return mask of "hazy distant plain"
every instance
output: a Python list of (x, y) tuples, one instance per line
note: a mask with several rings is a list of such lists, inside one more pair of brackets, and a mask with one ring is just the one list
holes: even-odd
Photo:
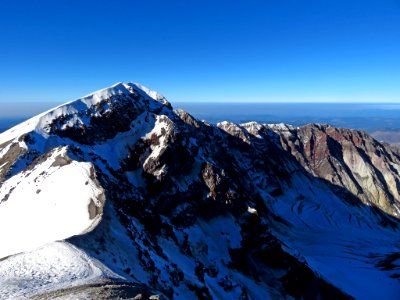
[(263, 123), (286, 123), (297, 126), (303, 125), (309, 123), (325, 123), (340, 127), (364, 130), (371, 132), (379, 130), (400, 130), (400, 104), (354, 103), (210, 103), (176, 103), (174, 107), (184, 109), (196, 117), (213, 123), (225, 120), (238, 123), (251, 121), (255, 121)]
[[(325, 123), (340, 127), (364, 130), (385, 141), (393, 143), (400, 143), (400, 104), (361, 103), (189, 103), (181, 102), (179, 103), (173, 103), (174, 108), (182, 108), (198, 118), (212, 123), (216, 123), (225, 120), (240, 123), (251, 121), (255, 121), (263, 123), (285, 123), (297, 126), (303, 125), (309, 123)], [(47, 110), (56, 105), (52, 103), (4, 103), (0, 105), (0, 133), (30, 117)]]

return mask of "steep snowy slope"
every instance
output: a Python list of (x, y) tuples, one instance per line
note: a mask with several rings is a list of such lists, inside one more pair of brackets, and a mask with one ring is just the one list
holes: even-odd
[[(398, 204), (397, 199), (398, 158), (396, 154), (366, 135), (342, 130), (312, 129), (320, 142), (335, 139), (336, 148), (331, 148), (332, 142), (309, 145), (308, 127), (298, 129), (285, 125), (272, 125), (249, 123), (238, 125), (226, 121), (215, 126), (197, 120), (183, 110), (174, 111), (164, 97), (140, 85), (119, 83), (113, 86), (46, 112), (0, 135), (0, 257), (0, 292), (10, 299), (34, 296), (38, 298), (61, 296), (112, 297), (133, 297), (140, 293), (148, 297), (155, 293), (162, 298), (181, 299), (349, 299), (396, 299), (400, 292), (399, 273), (399, 221), (395, 218)], [(331, 168), (319, 167), (326, 160), (331, 162)], [(356, 192), (353, 187), (356, 182), (363, 192)]]
[(96, 226), (100, 219), (105, 199), (102, 189), (95, 178), (93, 164), (73, 161), (68, 156), (65, 148), (56, 148), (43, 157), (33, 166), (17, 174), (2, 184), (0, 191), (1, 206), (0, 215), (0, 228), (4, 228), (0, 233), (0, 239), (2, 243), (0, 250), (0, 258), (17, 253), (34, 249), (44, 244), (57, 240), (61, 240), (77, 234), (81, 234), (89, 231)]

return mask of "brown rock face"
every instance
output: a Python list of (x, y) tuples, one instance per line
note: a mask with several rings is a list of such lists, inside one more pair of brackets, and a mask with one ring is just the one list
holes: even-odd
[(279, 135), (282, 147), (289, 152), (311, 173), (315, 176), (324, 179), (337, 186), (344, 187), (366, 204), (371, 204), (394, 216), (399, 216), (400, 198), (399, 192), (400, 184), (400, 158), (389, 146), (380, 143), (364, 132), (337, 128), (326, 125), (310, 124), (299, 128), (289, 127), (272, 129)]

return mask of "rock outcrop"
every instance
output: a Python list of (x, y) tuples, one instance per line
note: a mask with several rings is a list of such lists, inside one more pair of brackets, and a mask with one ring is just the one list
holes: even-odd
[(400, 197), (399, 193), (400, 187), (400, 157), (390, 146), (380, 143), (364, 132), (360, 131), (338, 128), (327, 125), (311, 124), (297, 128), (291, 127), (274, 131), (279, 134), (282, 147), (297, 159), (299, 163), (313, 175), (326, 180), (349, 191), (364, 203), (375, 206), (387, 213), (396, 217), (400, 217)]

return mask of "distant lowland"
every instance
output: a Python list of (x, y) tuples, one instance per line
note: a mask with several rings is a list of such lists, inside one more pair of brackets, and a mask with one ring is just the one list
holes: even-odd
[(366, 131), (379, 141), (400, 145), (400, 103), (303, 103), (177, 103), (174, 107), (183, 109), (190, 113), (197, 118), (205, 120), (211, 123), (217, 123), (223, 121), (230, 121), (236, 123), (243, 123), (251, 121), (256, 121), (260, 123), (284, 123), (296, 126), (300, 126), (311, 123), (316, 123), (329, 124), (337, 127), (354, 129)]
[(18, 124), (26, 119), (27, 118), (21, 117), (5, 117), (7, 118), (0, 117), (0, 133), (5, 131), (10, 128)]
[[(243, 123), (251, 121), (256, 121), (260, 123), (284, 123), (297, 126), (313, 123), (329, 124), (337, 127), (354, 129), (366, 131), (379, 141), (400, 145), (400, 104), (386, 103), (381, 104), (377, 103), (190, 103), (181, 102), (179, 103), (173, 103), (174, 107), (183, 109), (197, 118), (214, 124), (223, 121), (228, 121), (236, 123)], [(2, 104), (0, 111), (0, 133), (16, 125), (43, 110), (56, 106), (48, 103), (30, 104), (17, 103), (19, 104)]]
[(7, 130), (16, 125), (27, 119), (45, 111), (52, 108), (57, 106), (57, 104), (53, 103), (46, 102), (32, 103), (19, 102), (13, 103), (9, 102), (0, 103), (0, 133)]

